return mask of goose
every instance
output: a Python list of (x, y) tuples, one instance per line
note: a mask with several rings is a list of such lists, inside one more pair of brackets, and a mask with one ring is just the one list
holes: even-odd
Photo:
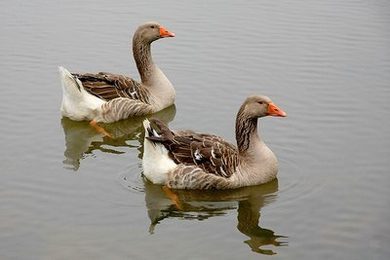
[(257, 130), (257, 124), (258, 118), (268, 116), (285, 117), (286, 113), (274, 104), (268, 96), (249, 96), (241, 106), (236, 116), (236, 136), (237, 146), (226, 141), (221, 137), (214, 135), (195, 132), (191, 130), (179, 131), (171, 131), (166, 124), (156, 119), (145, 119), (143, 123), (145, 131), (144, 144), (144, 152), (142, 162), (144, 176), (153, 183), (163, 185), (164, 188), (173, 189), (232, 189), (247, 186), (263, 184), (276, 178), (278, 167), (277, 157), (264, 142)]
[(141, 78), (141, 83), (129, 77), (105, 72), (100, 72), (96, 74), (88, 73), (84, 74), (76, 73), (71, 73), (63, 67), (59, 67), (60, 76), (63, 92), (63, 97), (61, 107), (61, 115), (76, 121), (90, 121), (91, 125), (96, 127), (98, 131), (106, 132), (102, 129), (99, 129), (98, 122), (109, 123), (135, 116), (143, 116), (157, 112), (172, 105), (175, 99), (175, 91), (173, 86), (169, 80), (157, 65), (153, 61), (151, 54), (151, 43), (161, 38), (174, 37), (174, 33), (169, 31), (157, 22), (148, 22), (139, 26), (135, 32), (133, 38), (132, 46), (134, 59)]

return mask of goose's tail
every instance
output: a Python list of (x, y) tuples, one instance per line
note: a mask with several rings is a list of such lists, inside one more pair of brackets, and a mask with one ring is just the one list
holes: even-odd
[(154, 143), (161, 143), (163, 144), (173, 138), (173, 134), (166, 124), (163, 122), (157, 119), (145, 119), (143, 123), (145, 131), (145, 138), (149, 140)]
[(61, 109), (62, 115), (70, 118), (74, 120), (92, 120), (94, 117), (94, 110), (103, 103), (103, 101), (93, 96), (87, 92), (84, 88), (82, 82), (78, 78), (74, 76), (65, 68), (60, 66), (59, 69), (58, 67), (62, 86), (63, 94)]
[(168, 141), (172, 134), (168, 127), (162, 122), (158, 120), (154, 119), (150, 120), (146, 119), (142, 122), (145, 130), (144, 147), (143, 159), (142, 162), (143, 168), (143, 172), (147, 179), (156, 184), (165, 184), (167, 173), (173, 169), (177, 166), (175, 162), (170, 158), (168, 149), (164, 145), (165, 141)]
[(65, 68), (59, 65), (58, 70), (59, 68), (60, 77), (63, 89), (64, 95), (69, 94), (75, 97), (83, 98), (82, 97), (82, 88), (83, 90), (82, 83), (75, 77)]

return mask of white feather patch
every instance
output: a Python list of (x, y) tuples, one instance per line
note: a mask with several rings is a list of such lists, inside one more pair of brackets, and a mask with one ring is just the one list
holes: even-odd
[(200, 149), (196, 149), (196, 151), (194, 153), (195, 160), (200, 161), (203, 157), (199, 150)]
[(63, 90), (63, 95), (61, 107), (61, 111), (62, 115), (78, 121), (81, 120), (90, 120), (95, 119), (96, 114), (100, 112), (101, 106), (106, 102), (102, 100), (84, 90), (82, 83), (80, 80), (74, 78), (72, 74), (69, 71), (62, 67), (59, 67), (60, 76)]
[[(144, 140), (144, 150), (142, 163), (143, 169), (143, 173), (147, 179), (156, 184), (165, 184), (167, 179), (167, 173), (177, 167), (177, 164), (170, 158), (168, 154), (168, 150), (162, 145), (158, 143), (153, 143), (146, 138)], [(150, 128), (150, 122), (146, 119), (145, 121), (144, 119), (145, 137), (148, 136), (147, 128)]]

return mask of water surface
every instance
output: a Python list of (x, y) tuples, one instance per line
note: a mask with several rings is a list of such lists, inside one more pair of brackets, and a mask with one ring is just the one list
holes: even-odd
[[(1, 87), (0, 104), (1, 135), (0, 164), (0, 259), (145, 259), (158, 258), (181, 259), (256, 259), (269, 256), (285, 259), (389, 259), (390, 175), (390, 102), (390, 6), (388, 1), (198, 1), (154, 1), (140, 2), (117, 0), (104, 3), (93, 1), (5, 1), (0, 2), (0, 83)], [(287, 118), (265, 118), (260, 121), (260, 130), (267, 143), (279, 158), (280, 168), (277, 180), (265, 185), (224, 192), (179, 192), (180, 205), (175, 205), (160, 187), (145, 182), (141, 175), (142, 139), (141, 117), (106, 125), (115, 138), (109, 139), (98, 134), (85, 122), (75, 122), (60, 116), (61, 90), (56, 66), (62, 65), (73, 71), (89, 72), (106, 71), (127, 74), (139, 79), (130, 51), (129, 41), (134, 30), (141, 22), (155, 19), (177, 34), (175, 38), (163, 39), (153, 44), (153, 57), (174, 84), (177, 92), (177, 104), (156, 115), (177, 129), (191, 129), (218, 134), (233, 142), (235, 113), (245, 97), (252, 94), (265, 94), (289, 114)]]

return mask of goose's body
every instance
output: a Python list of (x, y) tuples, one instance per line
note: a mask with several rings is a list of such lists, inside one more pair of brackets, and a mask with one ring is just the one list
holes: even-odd
[(83, 74), (75, 73), (71, 73), (63, 67), (59, 68), (63, 91), (63, 98), (61, 108), (62, 115), (78, 121), (85, 120), (92, 120), (96, 122), (103, 122), (108, 123), (134, 116), (141, 116), (157, 112), (173, 104), (175, 99), (175, 91), (172, 84), (169, 80), (153, 61), (151, 55), (151, 43), (158, 39), (166, 37), (174, 37), (174, 34), (168, 31), (156, 22), (150, 22), (142, 25), (137, 29), (133, 37), (133, 53), (136, 64), (141, 77), (141, 83), (129, 77), (105, 72), (100, 72), (96, 74), (89, 73)]
[(275, 179), (278, 169), (277, 160), (274, 154), (261, 139), (257, 131), (257, 118), (265, 116), (287, 116), (284, 112), (274, 105), (268, 97), (262, 96), (255, 96), (247, 98), (238, 113), (236, 121), (236, 131), (237, 147), (218, 136), (198, 133), (191, 131), (171, 131), (165, 124), (157, 120), (144, 120), (145, 135), (144, 144), (143, 168), (145, 177), (153, 183), (165, 185), (170, 188), (181, 189), (229, 189), (265, 183)]

